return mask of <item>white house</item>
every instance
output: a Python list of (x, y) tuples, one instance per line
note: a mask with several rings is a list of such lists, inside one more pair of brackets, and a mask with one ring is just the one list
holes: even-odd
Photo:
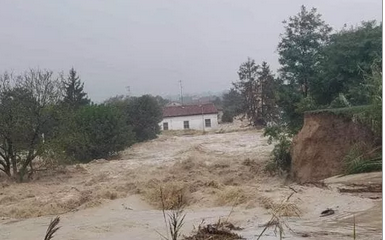
[(161, 130), (177, 130), (192, 129), (206, 131), (218, 128), (218, 111), (214, 104), (210, 103), (206, 103), (208, 104), (194, 105), (168, 106), (163, 108), (163, 119), (160, 124)]

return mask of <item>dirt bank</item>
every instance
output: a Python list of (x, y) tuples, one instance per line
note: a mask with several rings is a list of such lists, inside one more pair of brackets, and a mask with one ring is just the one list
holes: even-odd
[(344, 173), (344, 158), (351, 148), (357, 143), (369, 146), (373, 144), (374, 137), (371, 131), (365, 127), (346, 118), (332, 113), (323, 112), (321, 113), (311, 113), (305, 114), (304, 125), (300, 132), (294, 137), (291, 151), (292, 161), (291, 174), (294, 180), (300, 183), (316, 181), (340, 174)]

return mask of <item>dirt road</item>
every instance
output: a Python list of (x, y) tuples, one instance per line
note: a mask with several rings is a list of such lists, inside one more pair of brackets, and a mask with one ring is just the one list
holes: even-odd
[[(30, 183), (16, 184), (3, 182), (0, 192), (0, 239), (43, 239), (47, 226), (54, 215), (61, 215), (61, 227), (55, 239), (69, 240), (108, 239), (161, 239), (160, 234), (166, 235), (162, 213), (159, 209), (160, 204), (159, 189), (163, 187), (169, 205), (173, 203), (175, 194), (183, 194), (186, 205), (186, 221), (183, 228), (183, 233), (188, 234), (203, 221), (216, 222), (219, 218), (226, 219), (244, 228), (239, 233), (248, 239), (255, 239), (271, 216), (271, 211), (288, 196), (295, 191), (285, 207), (284, 220), (289, 228), (285, 227), (285, 236), (289, 239), (331, 239), (352, 239), (353, 220), (352, 216), (356, 214), (357, 239), (380, 239), (382, 230), (382, 200), (339, 193), (336, 183), (331, 183), (324, 187), (302, 186), (286, 182), (278, 177), (271, 176), (262, 170), (269, 157), (272, 146), (268, 145), (261, 131), (249, 130), (228, 133), (182, 136), (164, 136), (149, 142), (138, 144), (122, 152), (118, 160), (97, 160), (87, 164), (81, 164), (61, 169), (54, 174), (44, 176)], [(327, 208), (333, 208), (336, 214), (320, 218), (320, 213)], [(277, 239), (272, 228), (265, 232), (263, 239)], [(378, 172), (373, 178), (382, 179), (382, 175)]]

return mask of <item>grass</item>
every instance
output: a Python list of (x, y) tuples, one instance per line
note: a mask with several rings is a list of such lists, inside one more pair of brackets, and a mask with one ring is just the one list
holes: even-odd
[(361, 145), (354, 145), (349, 151), (347, 155), (346, 155), (344, 159), (346, 166), (345, 173), (348, 174), (367, 173), (365, 172), (382, 171), (382, 159), (381, 146), (373, 148)]
[(44, 240), (51, 240), (54, 236), (54, 235), (60, 227), (58, 227), (58, 225), (60, 221), (60, 217), (57, 217), (53, 220), (52, 220), (48, 227)]
[[(279, 238), (282, 239), (285, 232), (285, 228), (286, 228), (290, 231), (294, 232), (288, 225), (286, 221), (281, 217), (287, 216), (288, 214), (288, 209), (293, 210), (293, 206), (292, 204), (288, 204), (288, 202), (293, 195), (294, 193), (293, 191), (287, 198), (282, 201), (279, 205), (271, 204), (272, 208), (273, 211), (271, 212), (272, 216), (269, 221), (265, 224), (264, 223), (264, 228), (258, 236), (257, 240), (261, 239), (263, 235), (267, 229), (274, 226), (275, 227), (274, 231), (276, 234), (279, 233)], [(296, 206), (295, 209), (299, 209)]]
[[(144, 194), (146, 201), (152, 205), (160, 209), (170, 210), (174, 209), (180, 205), (182, 200), (184, 205), (189, 205), (190, 195), (188, 190), (184, 184), (179, 182), (169, 182), (162, 184), (155, 182), (151, 182), (147, 187), (146, 191)], [(162, 198), (158, 197), (162, 195)]]
[(263, 207), (268, 210), (272, 210), (274, 212), (278, 213), (279, 217), (299, 217), (301, 216), (301, 212), (297, 205), (293, 203), (285, 202), (278, 204), (276, 204), (273, 200), (268, 197), (263, 196), (259, 198), (259, 201), (262, 206)]
[(227, 187), (226, 187), (218, 193), (216, 201), (217, 204), (221, 206), (228, 205), (237, 205), (241, 204), (246, 203), (249, 198), (249, 197), (244, 190), (238, 187), (233, 186), (229, 186)]
[(181, 229), (184, 224), (184, 220), (186, 215), (184, 212), (185, 201), (183, 199), (183, 195), (179, 195), (177, 201), (173, 207), (171, 213), (168, 213), (166, 218), (166, 211), (165, 198), (164, 191), (162, 187), (160, 187), (159, 190), (160, 196), (160, 200), (162, 204), (162, 211), (166, 229), (167, 235), (168, 236), (165, 236), (158, 232), (158, 233), (163, 239), (168, 240), (176, 240), (180, 237), (180, 233)]
[(314, 113), (318, 113), (329, 112), (337, 115), (348, 116), (352, 117), (353, 116), (356, 114), (358, 114), (364, 112), (369, 111), (371, 107), (371, 105), (360, 105), (362, 106), (358, 106), (339, 108), (320, 109), (309, 111), (305, 112), (310, 114)]

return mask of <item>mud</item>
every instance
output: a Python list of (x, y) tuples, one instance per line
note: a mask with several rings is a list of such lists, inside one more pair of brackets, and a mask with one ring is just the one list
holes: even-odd
[[(272, 177), (264, 172), (263, 168), (269, 158), (272, 147), (262, 135), (262, 131), (253, 130), (241, 131), (232, 130), (227, 132), (174, 136), (166, 135), (145, 143), (138, 144), (122, 152), (117, 160), (96, 160), (90, 163), (68, 167), (65, 171), (42, 177), (32, 182), (22, 184), (4, 183), (0, 191), (0, 239), (42, 239), (50, 220), (57, 215), (61, 216), (61, 228), (57, 233), (55, 239), (110, 239), (114, 240), (127, 239), (161, 239), (160, 234), (166, 235), (162, 211), (160, 211), (156, 191), (161, 186), (169, 187), (171, 183), (177, 188), (183, 189), (187, 198), (186, 218), (182, 231), (186, 236), (203, 221), (214, 224), (219, 218), (228, 220), (244, 229), (236, 232), (248, 239), (254, 239), (263, 229), (262, 225), (268, 222), (274, 207), (295, 191), (287, 204), (300, 213), (300, 217), (290, 213), (282, 217), (289, 228), (285, 228), (285, 236), (289, 239), (302, 239), (305, 235), (309, 239), (352, 239), (354, 215), (358, 239), (380, 239), (382, 231), (382, 208), (381, 199), (374, 199), (347, 193), (339, 193), (338, 188), (343, 182), (327, 182), (319, 187), (312, 185), (301, 186), (284, 180), (278, 176)], [(333, 208), (336, 214), (326, 217), (320, 217), (320, 213), (327, 208)], [(263, 239), (277, 239), (272, 228), (264, 233)], [(367, 182), (378, 181), (383, 178), (378, 176), (372, 177), (362, 177)]]

